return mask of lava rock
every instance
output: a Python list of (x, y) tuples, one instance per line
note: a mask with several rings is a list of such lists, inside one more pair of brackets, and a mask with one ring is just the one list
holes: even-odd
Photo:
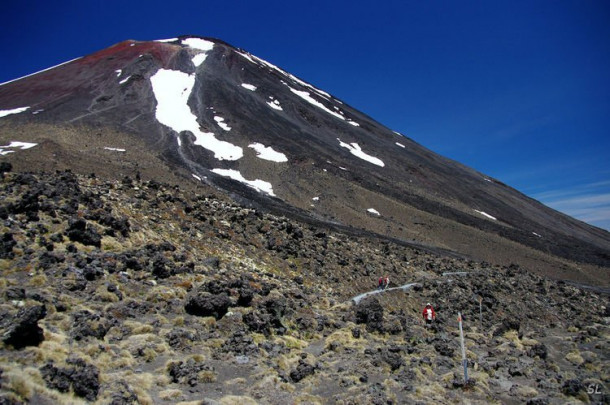
[(9, 345), (17, 349), (21, 349), (27, 346), (38, 346), (44, 339), (43, 329), (39, 327), (37, 322), (46, 316), (46, 309), (45, 305), (40, 305), (22, 309), (18, 312), (14, 318), (10, 320), (10, 324), (3, 336), (3, 340), (4, 344)]
[(94, 227), (89, 224), (81, 218), (70, 220), (68, 229), (66, 230), (66, 234), (70, 240), (75, 242), (79, 242), (83, 244), (97, 247), (101, 247), (101, 236)]
[(104, 318), (97, 314), (92, 313), (86, 310), (82, 310), (73, 314), (72, 337), (78, 341), (90, 336), (102, 340), (113, 324), (108, 319)]
[(63, 392), (68, 392), (71, 387), (75, 395), (84, 398), (89, 401), (96, 401), (100, 386), (99, 379), (99, 371), (95, 366), (87, 364), (83, 359), (70, 359), (66, 362), (73, 367), (61, 368), (55, 367), (52, 363), (48, 363), (40, 369), (42, 375), (48, 387)]
[(536, 356), (543, 360), (547, 358), (548, 354), (548, 350), (546, 346), (544, 344), (540, 343), (535, 345), (528, 351), (528, 355), (531, 357), (536, 357)]
[(207, 292), (199, 292), (199, 293), (188, 298), (185, 307), (186, 312), (192, 315), (205, 317), (212, 316), (217, 320), (223, 317), (227, 312), (232, 303), (229, 297), (225, 294), (211, 294)]
[(371, 332), (374, 331), (383, 332), (383, 315), (384, 311), (382, 306), (376, 298), (372, 297), (361, 302), (357, 305), (355, 314), (356, 318), (356, 323), (361, 324), (366, 324), (367, 331)]
[(222, 349), (226, 352), (230, 352), (241, 355), (251, 356), (259, 353), (259, 349), (252, 337), (248, 335), (243, 331), (239, 330), (234, 333), (231, 337), (224, 342)]
[(583, 383), (578, 379), (570, 379), (565, 381), (562, 387), (562, 393), (567, 396), (571, 396), (576, 397), (580, 392), (585, 390), (585, 387)]
[(243, 321), (249, 329), (249, 330), (253, 332), (262, 333), (266, 336), (270, 335), (272, 329), (271, 320), (271, 316), (266, 313), (262, 313), (258, 311), (253, 311), (243, 315)]
[(14, 239), (12, 233), (4, 233), (0, 241), (0, 259), (11, 259), (15, 256), (12, 250), (17, 243)]
[(295, 369), (290, 372), (290, 377), (294, 382), (298, 382), (306, 377), (315, 373), (315, 367), (305, 362), (304, 360), (300, 359), (298, 365)]
[(202, 371), (213, 371), (213, 368), (200, 362), (197, 362), (191, 358), (184, 362), (180, 361), (175, 363), (171, 363), (168, 367), (168, 371), (173, 383), (187, 384), (190, 386), (196, 386), (199, 381), (199, 373)]
[(190, 343), (201, 339), (193, 332), (188, 330), (177, 328), (171, 330), (165, 337), (168, 343), (172, 348), (177, 349), (182, 349), (190, 347)]

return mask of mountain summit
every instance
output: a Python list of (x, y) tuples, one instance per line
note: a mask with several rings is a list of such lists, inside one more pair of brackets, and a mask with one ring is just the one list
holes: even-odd
[(451, 255), (504, 265), (516, 263), (538, 274), (590, 284), (607, 284), (610, 261), (610, 234), (553, 210), (494, 179), (433, 152), (386, 127), (328, 93), (254, 55), (216, 39), (184, 36), (160, 41), (124, 41), (109, 48), (26, 77), (0, 85), (0, 137), (2, 161), (10, 162), (18, 171), (67, 169), (112, 178), (137, 176), (186, 184), (190, 187), (213, 186), (243, 204), (347, 232), (370, 235)]

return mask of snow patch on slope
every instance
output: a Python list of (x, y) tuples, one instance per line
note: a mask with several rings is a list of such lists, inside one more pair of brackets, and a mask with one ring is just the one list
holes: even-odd
[(222, 176), (227, 177), (240, 182), (249, 186), (260, 192), (263, 192), (269, 195), (274, 196), (273, 189), (271, 183), (259, 179), (253, 180), (246, 180), (239, 171), (231, 169), (214, 169), (211, 171)]
[(267, 106), (268, 105), (272, 108), (281, 111), (283, 111), (283, 109), (280, 104), (279, 101), (270, 96), (271, 101), (267, 102)]
[(379, 216), (381, 215), (377, 210), (373, 208), (369, 208), (368, 210), (367, 208), (367, 212), (371, 214)]
[(214, 119), (221, 128), (226, 131), (230, 131), (232, 129), (224, 122), (224, 118), (219, 116), (215, 116)]
[(207, 52), (213, 49), (215, 43), (199, 38), (187, 38), (181, 41), (183, 45), (186, 45), (192, 48), (201, 50), (202, 51)]
[(216, 159), (223, 160), (237, 160), (243, 156), (242, 148), (227, 142), (216, 139), (213, 133), (201, 131), (197, 122), (197, 118), (192, 112), (187, 103), (195, 81), (195, 74), (189, 75), (180, 71), (159, 69), (150, 79), (157, 102), (155, 116), (160, 123), (172, 129), (178, 134), (183, 131), (189, 131), (196, 137), (195, 144), (213, 152)]
[(247, 89), (252, 91), (256, 91), (257, 87), (253, 85), (245, 83), (242, 83), (241, 86)]
[(14, 153), (16, 151), (12, 150), (4, 150), (7, 149), (14, 149), (19, 148), (23, 150), (29, 149), (38, 145), (35, 143), (29, 143), (17, 141), (13, 141), (8, 145), (0, 146), (0, 155), (6, 155), (10, 153)]
[(497, 218), (491, 215), (486, 213), (487, 212), (480, 211), (475, 209), (474, 211), (484, 216), (485, 217), (493, 220), (497, 220)]
[(287, 162), (288, 160), (285, 154), (276, 151), (271, 147), (266, 147), (260, 143), (254, 143), (247, 146), (253, 149), (257, 152), (257, 157), (266, 160), (277, 162)]
[(311, 97), (310, 93), (306, 91), (300, 91), (288, 86), (291, 92), (292, 92), (306, 101), (311, 104), (336, 117), (345, 121), (345, 117), (339, 113), (329, 109), (323, 104)]
[(22, 107), (16, 108), (9, 110), (0, 110), (0, 118), (3, 117), (14, 114), (17, 114), (25, 111), (29, 109), (30, 107), (28, 106), (26, 107)]
[(352, 154), (359, 158), (381, 167), (384, 167), (385, 165), (383, 161), (377, 158), (367, 154), (363, 152), (360, 146), (355, 142), (349, 144), (342, 142), (338, 137), (337, 139), (341, 147), (347, 148)]
[(200, 38), (188, 38), (181, 41), (183, 45), (186, 45), (193, 49), (199, 50), (203, 53), (199, 53), (192, 58), (192, 61), (195, 67), (199, 67), (203, 63), (207, 57), (208, 52), (212, 50), (214, 46), (214, 43)]

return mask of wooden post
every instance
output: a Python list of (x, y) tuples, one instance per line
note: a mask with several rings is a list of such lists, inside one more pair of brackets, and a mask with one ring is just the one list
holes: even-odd
[(463, 332), (462, 321), (461, 313), (459, 311), (458, 313), (458, 319), (460, 334), (461, 345), (462, 355), (462, 360), (464, 371), (464, 385), (468, 382), (467, 361)]

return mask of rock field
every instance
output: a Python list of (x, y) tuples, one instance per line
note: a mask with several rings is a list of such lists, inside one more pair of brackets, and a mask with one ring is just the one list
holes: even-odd
[[(0, 405), (11, 404), (333, 404), (489, 404), (549, 404), (610, 403), (610, 305), (608, 295), (539, 276), (516, 265), (501, 267), (398, 244), (371, 235), (354, 236), (268, 214), (237, 204), (206, 189), (192, 190), (137, 178), (110, 181), (65, 171), (53, 173), (15, 173), (4, 163), (0, 187)], [(388, 274), (393, 287), (416, 282), (412, 289), (388, 291), (354, 303), (352, 297), (375, 288), (379, 276)], [(469, 380), (464, 382), (457, 313), (463, 313)], [(431, 301), (439, 317), (429, 328), (420, 320), (424, 303)]]

